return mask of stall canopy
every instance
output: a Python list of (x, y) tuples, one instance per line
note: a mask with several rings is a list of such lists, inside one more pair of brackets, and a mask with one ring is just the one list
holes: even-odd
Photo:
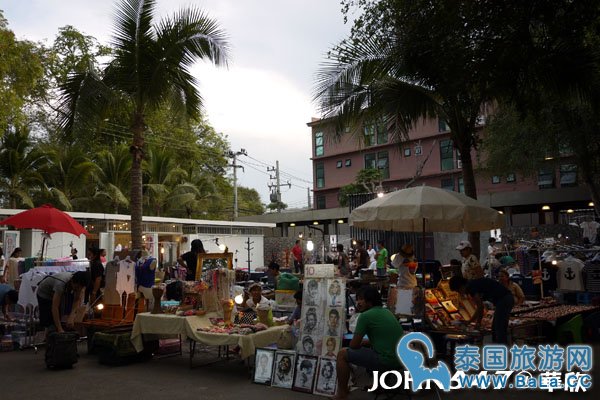
[(476, 200), (459, 193), (429, 186), (421, 186), (396, 191), (370, 201), (355, 209), (351, 212), (349, 220), (352, 225), (359, 228), (403, 232), (471, 232), (502, 228), (504, 224), (504, 218), (497, 210), (480, 204)]
[[(79, 236), (82, 234), (88, 235), (86, 229), (70, 216), (62, 211), (55, 208), (49, 204), (45, 204), (39, 207), (24, 211), (0, 221), (0, 225), (9, 225), (19, 229), (39, 229), (48, 234), (60, 232), (70, 233)], [(44, 235), (42, 243), (42, 251), (41, 256), (43, 259), (43, 255), (46, 239), (46, 235)]]

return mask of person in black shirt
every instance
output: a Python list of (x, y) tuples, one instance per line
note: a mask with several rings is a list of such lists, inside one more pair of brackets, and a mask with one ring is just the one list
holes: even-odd
[(186, 274), (186, 281), (193, 281), (197, 279), (195, 279), (197, 266), (198, 254), (206, 253), (202, 241), (198, 239), (194, 239), (191, 243), (191, 250), (188, 252), (183, 254), (178, 260), (180, 264), (185, 266), (187, 271)]
[(100, 289), (104, 287), (105, 279), (104, 280), (105, 272), (104, 267), (100, 259), (101, 255), (101, 250), (97, 248), (92, 248), (92, 257), (90, 261), (90, 276), (91, 280), (90, 285), (89, 304), (94, 304), (101, 295)]
[(481, 278), (469, 280), (459, 276), (455, 276), (450, 279), (449, 285), (451, 290), (463, 294), (469, 294), (476, 303), (477, 309), (470, 322), (475, 321), (477, 326), (480, 325), (483, 315), (483, 301), (489, 301), (494, 304), (495, 308), (492, 324), (492, 338), (495, 343), (504, 344), (508, 344), (508, 326), (510, 314), (514, 304), (514, 299), (512, 293), (497, 281), (489, 278)]

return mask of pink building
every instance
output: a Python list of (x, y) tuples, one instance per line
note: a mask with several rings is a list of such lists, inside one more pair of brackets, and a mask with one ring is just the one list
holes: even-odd
[[(403, 188), (410, 180), (415, 179), (413, 186), (423, 184), (463, 192), (461, 165), (457, 151), (453, 146), (447, 124), (434, 119), (425, 120), (409, 133), (410, 140), (395, 144), (382, 127), (374, 125), (364, 128), (364, 140), (346, 131), (338, 140), (334, 139), (334, 125), (327, 120), (314, 119), (308, 125), (312, 131), (312, 151), (314, 190), (314, 209), (326, 209), (339, 207), (338, 195), (340, 188), (354, 182), (359, 171), (365, 168), (379, 168), (383, 173), (382, 187), (386, 191)], [(514, 174), (499, 176), (476, 175), (478, 196), (480, 201), (506, 213), (509, 225), (532, 225), (558, 223), (561, 210), (589, 208), (590, 197), (586, 188), (578, 185), (576, 166), (566, 157), (560, 162), (540, 171), (537, 179), (527, 178)], [(478, 158), (473, 151), (474, 164)], [(417, 177), (418, 168), (422, 169)]]

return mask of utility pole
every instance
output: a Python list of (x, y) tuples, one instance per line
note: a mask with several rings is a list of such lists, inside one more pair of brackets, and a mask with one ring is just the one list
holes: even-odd
[(234, 194), (233, 215), (234, 219), (238, 217), (238, 203), (237, 180), (237, 168), (241, 168), (243, 172), (245, 167), (237, 165), (237, 157), (241, 155), (247, 156), (246, 150), (242, 148), (237, 152), (229, 151), (228, 156), (233, 159), (232, 164), (228, 165), (233, 168), (233, 184)]
[(281, 195), (280, 186), (287, 186), (291, 189), (291, 183), (288, 179), (288, 182), (282, 185), (280, 181), (279, 160), (276, 160), (276, 167), (267, 167), (267, 172), (275, 172), (275, 178), (271, 174), (269, 179), (277, 181), (274, 185), (269, 183), (268, 187), (272, 190), (270, 197), (270, 201), (277, 204), (277, 212), (281, 212)]
[(251, 242), (250, 237), (248, 237), (246, 242), (244, 243), (248, 246), (244, 248), (247, 250), (247, 259), (248, 269), (248, 273), (250, 273), (251, 267), (251, 250), (253, 250), (255, 248), (250, 246), (255, 243), (252, 240)]
[(311, 209), (311, 198), (310, 189), (311, 191), (310, 187), (307, 187), (307, 205), (308, 209)]

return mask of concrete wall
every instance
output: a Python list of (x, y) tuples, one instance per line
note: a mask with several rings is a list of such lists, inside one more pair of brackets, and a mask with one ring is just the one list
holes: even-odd
[[(72, 241), (74, 247), (78, 250), (78, 257), (83, 259), (86, 255), (86, 239), (85, 235), (77, 236), (67, 233), (55, 233), (51, 234), (52, 238), (46, 241), (46, 249), (44, 253), (44, 258), (61, 258), (70, 256), (71, 252), (70, 245)], [(42, 244), (42, 231), (38, 230), (20, 230), (20, 242), (19, 246), (22, 248), (24, 257), (38, 257)]]
[(181, 243), (181, 255), (191, 249), (191, 241), (195, 239), (200, 239), (203, 243), (205, 250), (209, 253), (223, 253), (215, 243), (215, 238), (219, 238), (219, 244), (225, 244), (228, 248), (229, 252), (233, 253), (233, 264), (234, 268), (248, 268), (248, 251), (246, 250), (248, 238), (253, 243), (249, 246), (253, 249), (250, 252), (250, 261), (251, 271), (254, 271), (256, 268), (265, 266), (265, 238), (261, 235), (245, 235), (241, 236), (220, 234), (216, 235), (196, 234), (184, 235), (188, 240)]

